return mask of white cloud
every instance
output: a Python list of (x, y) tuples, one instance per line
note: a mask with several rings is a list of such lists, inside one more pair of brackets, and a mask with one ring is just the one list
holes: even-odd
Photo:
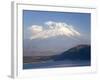
[(43, 31), (43, 30), (42, 26), (37, 25), (33, 25), (28, 29), (30, 30), (32, 34), (36, 34), (42, 31)]
[(67, 24), (62, 22), (58, 22), (48, 21), (49, 22), (45, 22), (44, 25), (45, 26), (33, 25), (29, 28), (29, 29), (31, 33), (30, 39), (39, 39), (37, 38), (42, 39), (58, 36), (64, 36), (69, 37), (80, 36), (81, 34), (70, 25)]

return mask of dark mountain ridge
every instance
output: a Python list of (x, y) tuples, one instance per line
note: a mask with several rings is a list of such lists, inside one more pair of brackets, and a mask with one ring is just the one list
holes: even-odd
[(90, 45), (80, 45), (76, 46), (62, 53), (63, 54), (53, 56), (53, 57), (55, 61), (60, 60), (68, 60), (66, 59), (71, 60), (90, 60), (91, 56), (90, 52), (91, 54), (91, 49)]

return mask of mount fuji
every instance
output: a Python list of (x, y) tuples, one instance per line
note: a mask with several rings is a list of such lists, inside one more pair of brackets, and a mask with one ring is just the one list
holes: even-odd
[(48, 21), (49, 22), (45, 22), (44, 25), (45, 26), (36, 25), (32, 25), (28, 30), (30, 33), (30, 37), (28, 39), (24, 39), (24, 56), (49, 56), (56, 55), (62, 53), (62, 52), (67, 50), (75, 46), (82, 44), (89, 44), (90, 41), (86, 39), (85, 38), (82, 33), (78, 31), (72, 26), (62, 22), (58, 22)]

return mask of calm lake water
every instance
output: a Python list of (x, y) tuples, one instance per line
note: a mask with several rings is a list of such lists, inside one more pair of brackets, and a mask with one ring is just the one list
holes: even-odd
[(91, 65), (90, 61), (86, 60), (87, 61), (82, 60), (84, 61), (78, 60), (66, 60), (62, 61), (49, 61), (38, 63), (27, 63), (23, 64), (23, 69), (34, 69), (38, 68), (36, 69), (41, 68), (50, 68), (63, 67), (73, 67), (86, 66), (90, 66)]

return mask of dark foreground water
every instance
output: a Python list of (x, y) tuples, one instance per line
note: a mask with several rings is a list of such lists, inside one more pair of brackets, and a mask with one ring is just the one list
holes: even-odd
[(51, 68), (64, 67), (75, 67), (86, 66), (90, 66), (91, 65), (90, 61), (86, 60), (66, 60), (62, 61), (49, 61), (38, 63), (24, 63), (23, 65), (23, 69), (35, 69), (38, 68), (36, 69), (43, 68)]

